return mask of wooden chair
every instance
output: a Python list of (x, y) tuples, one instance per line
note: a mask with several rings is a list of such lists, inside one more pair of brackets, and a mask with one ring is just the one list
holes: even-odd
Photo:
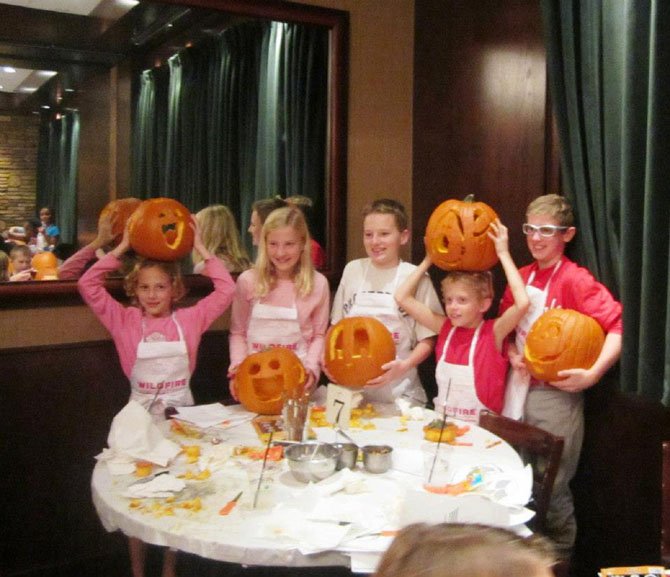
[(670, 567), (670, 441), (667, 440), (662, 443), (662, 486), (661, 529), (661, 560), (665, 567)]
[(487, 411), (481, 411), (479, 425), (503, 439), (519, 452), (524, 461), (531, 464), (533, 471), (533, 477), (532, 500), (528, 507), (535, 510), (535, 515), (528, 526), (535, 532), (543, 533), (546, 525), (546, 518), (554, 483), (558, 470), (564, 443), (563, 438), (554, 435), (540, 428)]

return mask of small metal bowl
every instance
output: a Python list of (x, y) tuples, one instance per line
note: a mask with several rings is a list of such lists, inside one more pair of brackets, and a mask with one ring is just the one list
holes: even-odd
[(314, 442), (305, 442), (291, 445), (285, 449), (285, 456), (288, 462), (290, 471), (297, 480), (304, 483), (320, 481), (330, 476), (335, 472), (338, 459), (341, 453), (341, 449), (331, 444)]
[(336, 465), (336, 470), (340, 470), (346, 468), (355, 469), (358, 456), (358, 446), (352, 443), (337, 443), (333, 445), (341, 449), (341, 453)]
[(361, 448), (363, 456), (363, 462), (365, 470), (371, 473), (385, 473), (391, 468), (392, 460), (392, 455), (393, 447), (386, 445), (366, 445)]

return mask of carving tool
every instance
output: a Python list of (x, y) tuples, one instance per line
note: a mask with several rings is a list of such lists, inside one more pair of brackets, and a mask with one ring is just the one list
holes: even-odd
[(268, 456), (269, 451), (272, 443), (272, 439), (274, 431), (271, 429), (269, 436), (266, 447), (261, 469), (257, 486), (253, 502), (253, 508), (255, 509), (257, 505), (258, 498), (261, 487), (264, 474), (267, 462)]
[(236, 496), (227, 503), (220, 509), (219, 514), (224, 516), (230, 514), (236, 505), (243, 493), (241, 490)]

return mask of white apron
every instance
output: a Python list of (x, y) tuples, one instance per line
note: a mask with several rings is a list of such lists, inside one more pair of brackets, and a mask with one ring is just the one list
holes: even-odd
[[(517, 325), (515, 342), (518, 351), (523, 354), (524, 347), (527, 335), (534, 322), (546, 311), (546, 301), (550, 285), (562, 262), (558, 260), (543, 291), (531, 285), (535, 277), (535, 270), (530, 275), (525, 288), (530, 302), (529, 308), (527, 312)], [(508, 373), (502, 415), (519, 420), (523, 417), (525, 403), (529, 388), (531, 376), (527, 371), (520, 371), (512, 367)]]
[[(366, 280), (369, 264), (368, 262), (360, 285), (356, 293), (355, 301), (348, 312), (346, 317), (361, 316), (374, 317), (385, 325), (392, 335), (396, 348), (396, 358), (405, 359), (411, 354), (414, 343), (413, 334), (407, 322), (403, 319), (396, 302), (392, 294), (368, 291), (362, 293), (362, 287)], [(426, 396), (418, 377), (418, 372), (416, 368), (412, 368), (399, 380), (380, 387), (366, 387), (365, 392), (366, 401), (392, 403), (397, 398), (404, 396), (416, 402), (425, 403)], [(393, 292), (398, 284), (399, 265), (393, 285)]]
[(163, 341), (149, 342), (145, 340), (144, 331), (144, 319), (142, 324), (143, 338), (138, 344), (136, 361), (131, 372), (130, 380), (131, 388), (131, 399), (135, 400), (149, 410), (154, 415), (162, 415), (166, 407), (192, 405), (194, 401), (189, 386), (191, 376), (188, 351), (181, 326), (173, 313), (172, 319), (176, 326), (179, 336), (179, 341)]
[(308, 347), (300, 328), (297, 306), (283, 307), (263, 304), (257, 301), (253, 306), (247, 329), (247, 354), (253, 354), (274, 347), (283, 347), (292, 350), (304, 364), (307, 358)]
[(474, 358), (477, 344), (483, 322), (483, 320), (475, 330), (470, 347), (467, 365), (454, 364), (446, 361), (447, 354), (452, 337), (457, 327), (451, 327), (445, 343), (443, 353), (436, 366), (436, 379), (438, 386), (438, 395), (434, 400), (436, 412), (459, 419), (472, 422), (478, 422), (480, 412), (487, 408), (479, 399), (476, 392), (475, 381)]

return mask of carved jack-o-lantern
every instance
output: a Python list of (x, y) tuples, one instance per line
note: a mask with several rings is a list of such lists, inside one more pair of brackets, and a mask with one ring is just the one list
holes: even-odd
[(288, 396), (296, 397), (303, 388), (306, 380), (306, 373), (303, 365), (297, 355), (287, 348), (275, 347), (247, 356), (239, 366), (235, 378), (238, 396), (241, 403), (246, 409), (252, 412), (268, 415), (279, 415), (282, 409), (284, 391)]
[(54, 280), (58, 280), (58, 268), (52, 268), (46, 267), (38, 269), (35, 275), (35, 280), (41, 280), (45, 281)]
[(31, 260), (31, 267), (38, 272), (44, 269), (50, 269), (54, 270), (57, 269), (58, 265), (57, 257), (53, 253), (48, 251), (43, 251), (45, 252), (38, 253), (33, 256)]
[(102, 210), (99, 217), (99, 221), (105, 216), (109, 215), (112, 220), (112, 234), (114, 235), (113, 246), (117, 246), (121, 240), (127, 222), (129, 218), (135, 210), (142, 202), (141, 200), (133, 197), (129, 197), (110, 201)]
[(450, 199), (440, 204), (432, 213), (427, 224), (424, 240), (427, 252), (433, 264), (444, 270), (484, 271), (489, 269), (497, 263), (498, 259), (493, 241), (488, 235), (489, 225), (498, 218), (494, 210), (485, 203), (475, 201), (471, 194), (464, 200)]
[(331, 378), (340, 385), (352, 387), (363, 387), (366, 382), (379, 376), (384, 372), (381, 367), (395, 358), (395, 345), (391, 334), (381, 322), (371, 317), (348, 317), (341, 320), (330, 328), (326, 334), (324, 364)]
[(541, 315), (532, 326), (527, 336), (524, 351), (526, 365), (532, 376), (539, 380), (549, 382), (561, 380), (557, 374), (560, 370), (579, 368), (587, 369), (591, 367), (600, 354), (605, 338), (603, 330), (595, 319), (571, 309), (550, 309)]
[(172, 261), (182, 258), (190, 252), (193, 246), (194, 232), (190, 225), (191, 221), (191, 215), (188, 209), (176, 200), (165, 198), (154, 198), (142, 202), (129, 218), (129, 238), (132, 248), (140, 255), (157, 260)]

